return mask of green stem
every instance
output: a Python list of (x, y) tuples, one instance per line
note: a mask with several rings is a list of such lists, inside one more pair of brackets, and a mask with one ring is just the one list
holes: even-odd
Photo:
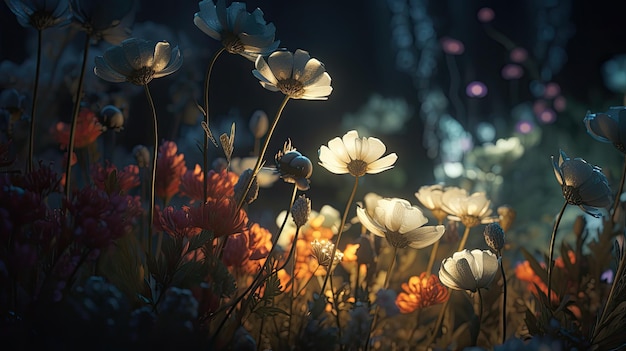
[(321, 294), (323, 295), (331, 272), (332, 264), (334, 260), (336, 253), (338, 247), (340, 243), (340, 241), (347, 218), (348, 213), (352, 205), (358, 186), (359, 177), (355, 177), (353, 188), (346, 206), (338, 232), (337, 239), (334, 245), (333, 250), (331, 254), (331, 263), (329, 266), (328, 272), (325, 276), (323, 284), (321, 290)]
[(72, 120), (71, 121), (70, 132), (67, 151), (68, 155), (67, 159), (66, 172), (65, 197), (69, 200), (71, 191), (71, 157), (74, 151), (75, 137), (75, 133), (82, 95), (82, 91), (86, 66), (90, 44), (90, 36), (86, 35), (82, 64), (74, 103)]
[(33, 162), (34, 146), (35, 128), (36, 110), (36, 106), (38, 90), (39, 82), (41, 61), (42, 41), (42, 31), (40, 28), (38, 31), (36, 63), (36, 68), (35, 79), (34, 83), (32, 104), (31, 113), (30, 133), (29, 138), (29, 147), (28, 162), (26, 166), (26, 172), (29, 173), (32, 171)]
[(551, 302), (552, 282), (552, 271), (553, 265), (554, 249), (557, 230), (563, 215), (568, 203), (565, 201), (557, 217), (552, 234), (550, 243), (549, 256), (549, 260), (547, 269), (548, 277), (548, 284), (547, 297), (549, 302)]
[(625, 153), (625, 158), (624, 160), (622, 173), (620, 183), (614, 202), (612, 215), (611, 220), (612, 218), (612, 223), (615, 224), (617, 220), (616, 216), (617, 212), (617, 209), (620, 203), (620, 197), (623, 190), (624, 182), (625, 184), (626, 172), (626, 155)]
[(151, 174), (150, 191), (149, 195), (150, 199), (148, 225), (148, 254), (152, 253), (152, 245), (153, 227), (155, 204), (155, 187), (156, 173), (158, 149), (158, 123), (155, 106), (148, 85), (144, 85), (144, 90), (152, 113), (153, 121), (153, 144), (152, 165)]
[(502, 259), (502, 255), (500, 251), (499, 255), (500, 257), (500, 268), (503, 281), (503, 302), (502, 309), (502, 341), (503, 345), (506, 340), (507, 318), (506, 310), (507, 302), (507, 282), (504, 268)]
[(260, 170), (263, 158), (266, 152), (271, 138), (279, 120), (286, 105), (290, 98), (289, 96), (285, 96), (277, 112), (271, 127), (268, 132), (267, 136), (257, 160), (251, 176), (239, 201), (237, 209), (241, 209), (252, 184), (259, 170)]
[(225, 48), (223, 47), (216, 52), (211, 60), (207, 70), (205, 78), (204, 93), (204, 121), (206, 125), (206, 129), (208, 132), (204, 134), (203, 157), (203, 168), (204, 176), (203, 193), (204, 197), (203, 203), (206, 202), (208, 192), (207, 188), (208, 160), (208, 144), (209, 136), (216, 147), (217, 147), (217, 143), (213, 137), (210, 133), (209, 124), (209, 85), (210, 79), (214, 65), (218, 57), (224, 52)]

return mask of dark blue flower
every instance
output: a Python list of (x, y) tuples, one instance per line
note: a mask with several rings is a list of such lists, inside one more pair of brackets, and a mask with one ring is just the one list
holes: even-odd
[(605, 113), (592, 113), (588, 112), (584, 119), (585, 125), (589, 134), (596, 139), (602, 142), (611, 143), (621, 152), (626, 153), (626, 107), (622, 106), (612, 107)]

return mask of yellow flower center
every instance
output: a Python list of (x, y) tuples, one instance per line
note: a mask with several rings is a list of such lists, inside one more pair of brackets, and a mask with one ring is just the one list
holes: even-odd
[(236, 54), (241, 54), (244, 50), (244, 46), (239, 37), (235, 35), (232, 33), (227, 33), (223, 36), (222, 43), (224, 47), (229, 53)]
[(304, 95), (304, 88), (303, 84), (299, 81), (292, 78), (281, 80), (277, 83), (277, 87), (282, 93), (291, 98), (298, 99)]
[(361, 160), (353, 160), (348, 163), (347, 168), (350, 174), (356, 177), (359, 177), (365, 175), (367, 171), (367, 166), (369, 165), (365, 162)]
[(128, 81), (136, 85), (146, 85), (153, 79), (155, 71), (152, 68), (148, 67), (142, 67), (141, 69), (134, 71), (132, 75), (128, 77), (127, 78)]

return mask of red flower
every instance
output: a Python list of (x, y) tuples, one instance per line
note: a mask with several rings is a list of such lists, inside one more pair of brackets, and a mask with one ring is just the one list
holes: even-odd
[[(103, 166), (99, 163), (94, 164), (91, 169), (91, 175), (95, 185), (98, 189), (106, 191), (110, 193), (114, 192), (126, 194), (131, 189), (140, 185), (139, 172), (139, 167), (136, 165), (128, 165), (121, 170), (117, 170), (117, 166), (111, 164), (107, 161), (105, 166)], [(109, 184), (109, 186), (116, 185), (117, 189), (107, 189), (107, 181), (113, 172), (116, 172), (115, 180), (115, 184)]]
[(115, 240), (130, 232), (134, 221), (141, 215), (142, 209), (139, 196), (108, 194), (102, 190), (89, 187), (74, 192), (71, 202), (66, 201), (65, 206), (73, 221), (73, 234), (76, 241), (92, 249), (106, 248)]
[[(74, 148), (83, 148), (93, 143), (102, 132), (102, 127), (97, 118), (94, 112), (84, 107), (79, 113), (76, 122), (76, 127), (74, 137)], [(62, 122), (58, 122), (52, 132), (55, 139), (60, 145), (62, 149), (67, 149), (69, 143), (70, 129), (70, 125)]]
[(155, 225), (157, 229), (163, 231), (169, 235), (177, 239), (188, 238), (199, 234), (201, 230), (198, 228), (193, 226), (191, 222), (190, 209), (186, 206), (176, 211), (172, 206), (169, 206), (162, 211), (157, 211), (157, 215), (155, 218)]
[[(210, 170), (207, 175), (207, 199), (219, 199), (225, 197), (230, 197), (234, 196), (234, 186), (238, 180), (238, 176), (233, 172), (229, 172), (226, 170), (218, 171)], [(201, 165), (196, 164), (194, 170), (189, 170), (182, 176), (181, 191), (182, 194), (190, 198), (192, 203), (196, 201), (204, 201), (203, 196), (204, 192), (203, 183), (204, 175), (200, 166)]]
[(157, 162), (155, 188), (155, 194), (163, 200), (166, 205), (172, 197), (178, 193), (181, 182), (181, 178), (187, 170), (184, 160), (184, 154), (177, 154), (177, 144), (171, 141), (165, 141), (159, 148)]
[(448, 289), (440, 283), (438, 276), (435, 274), (428, 275), (426, 271), (417, 276), (412, 276), (407, 283), (402, 284), (403, 292), (398, 293), (396, 300), (396, 304), (401, 313), (410, 313), (416, 310), (445, 302), (449, 297), (450, 293)]
[(220, 199), (210, 199), (204, 204), (190, 209), (191, 223), (196, 227), (213, 232), (215, 238), (240, 233), (247, 229), (248, 218), (246, 212), (242, 210), (237, 211), (237, 204), (230, 198), (224, 198)]
[(244, 230), (243, 232), (229, 235), (225, 244), (223, 250), (222, 260), (225, 265), (231, 267), (240, 267), (247, 261), (250, 256), (249, 243), (249, 230)]

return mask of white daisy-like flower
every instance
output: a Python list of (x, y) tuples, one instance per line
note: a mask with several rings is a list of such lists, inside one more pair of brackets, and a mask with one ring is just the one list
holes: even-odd
[(329, 141), (327, 146), (323, 145), (319, 150), (319, 164), (331, 172), (338, 174), (350, 174), (356, 177), (364, 176), (366, 173), (375, 174), (393, 168), (398, 156), (394, 152), (381, 158), (386, 150), (385, 145), (378, 139), (374, 137), (365, 137), (359, 138), (357, 130), (351, 130), (345, 134), (342, 138), (337, 137)]
[(169, 43), (165, 41), (157, 42), (134, 38), (125, 39), (119, 46), (114, 46), (106, 50), (103, 55), (95, 57), (95, 64), (94, 73), (99, 77), (110, 82), (123, 82), (127, 81), (137, 85), (147, 85), (152, 79), (163, 77), (175, 72), (182, 66), (182, 57), (178, 47), (171, 48)]
[(454, 290), (468, 290), (474, 292), (481, 288), (488, 288), (494, 279), (499, 268), (499, 258), (489, 250), (483, 250), (475, 249), (471, 251), (465, 249), (455, 253), (451, 257), (444, 259), (439, 270), (439, 278), (442, 284)]
[(439, 184), (434, 185), (422, 186), (414, 195), (420, 202), (424, 207), (430, 210), (435, 218), (436, 218), (441, 224), (448, 214), (442, 209), (442, 197), (445, 190), (443, 185)]
[(468, 195), (464, 189), (458, 188), (450, 188), (445, 191), (442, 196), (442, 209), (449, 214), (448, 220), (458, 221), (471, 228), (480, 224), (485, 224), (497, 221), (497, 217), (491, 216), (492, 210), (490, 207), (491, 203), (484, 192), (478, 192)]
[(234, 54), (238, 54), (252, 61), (256, 60), (257, 56), (269, 54), (277, 49), (280, 41), (275, 40), (275, 26), (271, 23), (266, 23), (262, 10), (258, 8), (251, 13), (247, 12), (245, 3), (235, 2), (226, 7), (224, 0), (218, 0), (216, 4), (211, 0), (204, 0), (199, 3), (200, 11), (194, 14), (194, 24), (206, 34), (214, 39), (219, 40), (227, 51)]
[(428, 221), (420, 209), (410, 204), (407, 200), (396, 198), (383, 198), (378, 200), (373, 215), (368, 214), (367, 210), (361, 207), (357, 207), (357, 216), (362, 224), (364, 226), (375, 235), (386, 238), (390, 245), (397, 248), (411, 247), (416, 249), (420, 249), (428, 246), (440, 239), (446, 229), (443, 225), (433, 226), (424, 226)]
[(260, 80), (260, 84), (265, 88), (271, 91), (279, 91), (293, 99), (322, 100), (326, 100), (332, 91), (331, 83), (331, 79), (322, 62), (314, 58), (310, 58), (309, 52), (299, 49), (293, 53), (286, 51), (276, 51), (269, 56), (267, 62), (263, 56), (258, 56), (255, 63), (255, 70), (253, 70), (253, 75)]

